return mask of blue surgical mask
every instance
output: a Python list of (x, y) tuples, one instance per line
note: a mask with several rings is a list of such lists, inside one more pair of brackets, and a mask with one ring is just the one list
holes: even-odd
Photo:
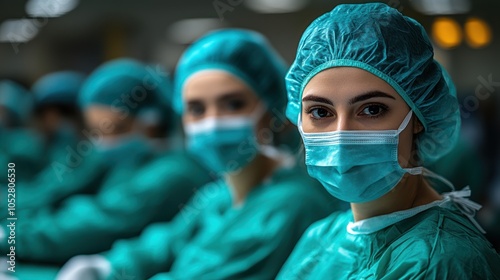
[(186, 124), (185, 129), (187, 137), (187, 147), (188, 151), (198, 158), (210, 169), (217, 173), (228, 173), (236, 171), (247, 165), (255, 158), (258, 153), (259, 147), (255, 134), (256, 125), (266, 110), (260, 105), (250, 116), (240, 116), (210, 117), (194, 123)]
[(386, 194), (398, 184), (405, 173), (415, 174), (422, 174), (422, 167), (402, 168), (398, 161), (398, 150), (399, 134), (407, 127), (412, 115), (411, 110), (397, 130), (355, 131), (338, 131), (319, 133), (307, 133), (303, 132), (301, 120), (299, 115), (299, 130), (302, 136), (305, 148), (307, 169), (310, 175), (320, 181), (329, 193), (341, 200), (358, 203), (375, 200)]
[(121, 162), (133, 161), (150, 149), (148, 141), (143, 136), (135, 134), (129, 134), (131, 135), (122, 136), (117, 138), (111, 139), (102, 139), (95, 143), (95, 147), (98, 154), (107, 162), (114, 164)]

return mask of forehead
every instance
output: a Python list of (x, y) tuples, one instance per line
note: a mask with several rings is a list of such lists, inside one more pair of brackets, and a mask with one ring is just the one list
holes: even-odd
[(98, 122), (104, 119), (110, 120), (112, 122), (116, 123), (124, 120), (124, 113), (121, 111), (114, 109), (111, 107), (103, 105), (98, 105), (97, 103), (96, 105), (92, 105), (88, 107), (84, 110), (84, 114), (87, 121), (90, 122)]
[(310, 95), (327, 95), (332, 98), (345, 96), (351, 97), (360, 94), (372, 91), (381, 91), (391, 95), (398, 99), (402, 99), (392, 86), (387, 83), (383, 80), (369, 72), (355, 67), (335, 67), (322, 71), (312, 78), (306, 86), (303, 93), (303, 97)]
[(225, 95), (236, 93), (244, 97), (251, 98), (257, 98), (256, 93), (243, 81), (234, 75), (222, 70), (205, 70), (193, 74), (186, 82), (183, 89), (183, 99), (188, 101), (195, 99), (199, 100), (216, 99)]

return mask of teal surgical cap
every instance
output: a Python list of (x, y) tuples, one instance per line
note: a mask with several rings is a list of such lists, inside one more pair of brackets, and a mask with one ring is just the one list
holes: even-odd
[(186, 50), (179, 62), (175, 80), (174, 108), (178, 113), (182, 112), (183, 103), (182, 98), (184, 85), (189, 77), (202, 70), (214, 69), (226, 71), (245, 82), (264, 102), (270, 111), (276, 110), (283, 111), (286, 105), (286, 91), (284, 78), (286, 74), (287, 66), (281, 58), (262, 35), (253, 31), (237, 29), (225, 29), (212, 32), (202, 37)]
[(33, 109), (33, 95), (22, 86), (12, 81), (8, 80), (0, 80), (0, 106), (2, 106), (9, 110), (15, 117), (19, 122), (24, 123), (29, 120)]
[(35, 95), (37, 105), (56, 104), (73, 105), (77, 105), (78, 94), (85, 79), (85, 77), (82, 73), (70, 71), (62, 71), (48, 74), (40, 78), (32, 87), (32, 91)]
[(324, 70), (335, 67), (356, 67), (372, 73), (392, 86), (406, 102), (426, 129), (417, 136), (417, 146), (420, 158), (425, 164), (434, 161), (449, 152), (459, 138), (460, 118), (458, 104), (454, 87), (448, 87), (446, 80), (451, 81), (448, 75), (433, 58), (433, 49), (424, 28), (417, 22), (385, 4), (378, 3), (360, 4), (340, 5), (318, 18), (306, 29), (299, 43), (296, 58), (286, 77), (288, 96), (287, 117), (296, 125), (301, 107), (301, 99), (304, 88), (315, 75)]
[(165, 108), (170, 102), (172, 89), (168, 75), (161, 66), (147, 65), (132, 59), (122, 58), (105, 63), (96, 69), (88, 78), (82, 87), (79, 97), (79, 101), (80, 105), (83, 109), (96, 104), (108, 106), (118, 112), (122, 111), (129, 112), (134, 115), (147, 108)]

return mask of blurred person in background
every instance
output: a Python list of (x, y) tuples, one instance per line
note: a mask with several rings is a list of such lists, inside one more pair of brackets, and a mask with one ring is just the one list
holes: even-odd
[[(9, 80), (0, 80), (0, 164), (5, 167), (9, 163), (14, 163), (16, 166), (16, 182), (30, 181), (45, 165), (43, 142), (41, 138), (36, 134), (31, 125), (33, 112), (34, 100), (33, 94), (16, 82)], [(0, 183), (3, 184), (7, 182), (7, 172), (0, 173)]]
[(65, 147), (72, 146), (76, 146), (81, 137), (81, 134), (84, 127), (80, 109), (78, 106), (78, 95), (82, 85), (85, 80), (85, 75), (72, 71), (61, 71), (48, 74), (40, 78), (32, 87), (32, 91), (35, 96), (35, 117), (36, 125), (45, 140), (45, 148), (49, 162), (65, 157), (67, 152)]
[[(82, 87), (79, 98), (79, 102), (84, 114), (87, 127), (82, 134), (87, 138), (79, 141), (75, 149), (84, 162), (88, 156), (97, 156), (100, 164), (93, 163), (85, 167), (84, 171), (95, 172), (106, 170), (105, 178), (97, 185), (88, 184), (84, 187), (96, 188), (95, 193), (74, 193), (56, 205), (39, 205), (19, 220), (16, 226), (17, 232), (16, 258), (27, 262), (60, 264), (75, 255), (101, 252), (108, 249), (116, 239), (132, 237), (139, 234), (148, 223), (170, 220), (179, 210), (179, 206), (186, 202), (198, 187), (209, 181), (208, 173), (182, 151), (177, 151), (175, 146), (167, 152), (158, 153), (135, 121), (140, 111), (154, 107), (165, 108), (169, 103), (171, 92), (170, 82), (155, 72), (148, 71), (148, 67), (140, 62), (129, 59), (119, 59), (104, 64), (93, 72)], [(79, 179), (84, 179), (85, 175), (80, 172), (81, 165), (76, 165), (67, 175), (71, 177), (73, 173), (79, 174)], [(78, 181), (77, 177), (57, 184), (64, 190), (65, 183)], [(8, 250), (6, 242), (1, 242), (2, 253)], [(174, 115), (164, 115), (168, 122), (173, 121)]]
[[(46, 161), (45, 167), (31, 181), (18, 183), (16, 189), (17, 197), (18, 213), (24, 213), (43, 207), (55, 206), (69, 196), (78, 193), (95, 193), (99, 186), (107, 170), (97, 161), (95, 156), (90, 155), (82, 160), (77, 168), (71, 169), (68, 166), (73, 158), (72, 152), (78, 149), (77, 145), (82, 138), (82, 132), (84, 128), (80, 109), (78, 105), (78, 95), (85, 78), (83, 74), (72, 71), (61, 71), (44, 75), (32, 86), (35, 102), (35, 124), (36, 130), (43, 140), (44, 157)], [(6, 211), (2, 211), (2, 216), (8, 215)]]
[(62, 268), (57, 279), (113, 279), (117, 276), (125, 275), (139, 279), (239, 279), (249, 278), (262, 279), (273, 279), (305, 228), (313, 222), (327, 215), (340, 206), (328, 200), (325, 191), (301, 169), (295, 165), (293, 157), (285, 155), (273, 139), (289, 123), (284, 119), (278, 119), (277, 114), (283, 115), (286, 102), (284, 78), (286, 66), (264, 37), (254, 31), (227, 29), (213, 32), (204, 36), (187, 49), (179, 61), (176, 74), (175, 109), (182, 114), (188, 150), (216, 174), (221, 175), (221, 179), (202, 188), (172, 222), (149, 226), (137, 239), (118, 241), (110, 251), (97, 255), (75, 257)]

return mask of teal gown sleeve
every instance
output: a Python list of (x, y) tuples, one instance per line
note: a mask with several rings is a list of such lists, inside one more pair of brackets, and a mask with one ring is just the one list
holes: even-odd
[[(210, 228), (185, 247), (179, 253), (170, 270), (154, 276), (151, 280), (184, 279), (273, 279), (293, 249), (302, 234), (310, 224), (328, 215), (332, 210), (328, 197), (322, 192), (316, 192), (320, 187), (317, 182), (288, 173), (283, 177), (289, 177), (278, 183), (263, 187), (250, 196), (244, 206), (240, 209), (233, 208), (226, 213), (222, 222), (218, 222), (218, 218), (210, 219), (209, 215), (204, 216), (204, 228)], [(218, 217), (217, 212), (210, 216)]]
[[(207, 182), (209, 178), (205, 171), (186, 157), (176, 155), (171, 157), (166, 156), (144, 167), (138, 174), (134, 176), (132, 170), (121, 170), (116, 177), (122, 178), (119, 184), (114, 177), (110, 179), (111, 183), (104, 185), (97, 195), (81, 195), (69, 197), (59, 209), (42, 209), (28, 220), (18, 220), (17, 229), (17, 242), (16, 252), (19, 258), (28, 261), (63, 262), (75, 255), (98, 253), (109, 249), (115, 240), (123, 238), (129, 238), (137, 235), (150, 223), (169, 220), (177, 213), (180, 204), (188, 200), (190, 196), (197, 187)], [(127, 172), (132, 175), (124, 177)]]
[(36, 176), (35, 180), (27, 184), (19, 185), (16, 192), (17, 197), (18, 213), (35, 210), (41, 207), (55, 207), (65, 199), (72, 195), (79, 194), (93, 194), (97, 192), (101, 183), (104, 179), (109, 168), (104, 164), (95, 156), (90, 156), (83, 159), (79, 166), (73, 168), (66, 164), (59, 162), (53, 162), (46, 168)]
[[(122, 276), (131, 277), (134, 279), (146, 279), (160, 272), (169, 270), (178, 253), (196, 235), (201, 223), (203, 211), (190, 211), (190, 209), (199, 209), (199, 203), (202, 191), (198, 192), (172, 221), (154, 224), (149, 226), (142, 232), (140, 236), (132, 239), (124, 240), (120, 240), (114, 243), (112, 249), (101, 254), (110, 261), (112, 269), (112, 274), (107, 278), (111, 280)], [(203, 190), (216, 183), (211, 183), (201, 189)]]

